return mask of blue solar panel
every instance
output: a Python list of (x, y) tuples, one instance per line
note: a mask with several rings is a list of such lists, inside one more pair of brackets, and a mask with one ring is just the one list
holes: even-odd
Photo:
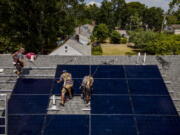
[(125, 66), (126, 72), (128, 78), (161, 78), (161, 75), (157, 66), (153, 65), (143, 66), (136, 66), (128, 65), (130, 66)]
[(9, 116), (8, 121), (8, 135), (41, 135), (41, 130), (43, 126), (44, 116), (42, 115), (20, 115), (18, 116)]
[(56, 71), (55, 77), (58, 78), (59, 78), (62, 73), (63, 70), (66, 70), (71, 73), (73, 78), (82, 78), (86, 75), (89, 75), (90, 73), (90, 66), (88, 65), (58, 65)]
[[(79, 94), (78, 95), (82, 92), (81, 91), (80, 88), (79, 88), (81, 84), (82, 80), (83, 79), (73, 79), (74, 83), (72, 91), (74, 94), (75, 95)], [(56, 80), (54, 80), (52, 91), (53, 94), (59, 95), (61, 93), (62, 85), (63, 87), (63, 82), (59, 83), (56, 82), (57, 78)]]
[(89, 133), (89, 115), (53, 115), (48, 115), (46, 122), (46, 127), (44, 131), (44, 135), (88, 135)]
[(178, 115), (177, 117), (171, 116), (153, 116), (155, 117), (151, 116), (137, 116), (137, 120), (139, 132), (140, 134), (138, 135), (180, 135), (180, 118)]
[(136, 94), (151, 95), (169, 95), (169, 94), (165, 85), (162, 79), (145, 79), (147, 80), (143, 79), (129, 79), (128, 81), (129, 87), (131, 94)]
[(5, 128), (4, 127), (0, 127), (0, 134), (4, 135), (5, 133)]
[(92, 108), (91, 113), (94, 114), (130, 114), (132, 113), (131, 108), (130, 102), (129, 100), (129, 96), (92, 96), (91, 105)]
[(134, 121), (132, 116), (128, 116), (110, 115), (93, 115), (91, 121), (92, 126), (90, 127), (92, 128), (91, 135), (136, 135), (136, 130)]
[(15, 87), (13, 90), (13, 94), (49, 94), (51, 89), (52, 83), (52, 79), (21, 79), (21, 78), (17, 80)]
[[(18, 79), (12, 95), (8, 103), (9, 119), (8, 129), (9, 135), (83, 135), (157, 135), (180, 135), (180, 120), (163, 80), (157, 67), (153, 65), (149, 66), (137, 66), (131, 65), (127, 66), (109, 65), (58, 65), (56, 71), (55, 78), (54, 80), (48, 79)], [(79, 95), (81, 93), (79, 86), (81, 85), (82, 79), (85, 75), (92, 74), (94, 78), (93, 94), (91, 98), (91, 111), (90, 115), (71, 114), (67, 115), (48, 115), (47, 110), (50, 99), (49, 98), (51, 94), (56, 94), (60, 95), (60, 91), (63, 83), (59, 84), (56, 82), (63, 70), (66, 70), (72, 74), (74, 82), (73, 90), (75, 95)], [(4, 120), (0, 119), (0, 125), (3, 125)], [(2, 133), (4, 129), (0, 129)]]
[(135, 111), (136, 114), (159, 114), (164, 115), (162, 114), (173, 115), (177, 115), (176, 109), (175, 108), (169, 96), (134, 96), (132, 97)]
[(33, 114), (46, 113), (48, 106), (49, 100), (49, 96), (47, 95), (22, 95), (24, 96), (18, 95), (12, 95), (8, 103), (8, 108), (9, 114)]
[(93, 94), (128, 94), (128, 91), (127, 84), (126, 80), (118, 79), (95, 79), (94, 81), (93, 90)]
[(94, 78), (123, 78), (125, 77), (124, 72), (123, 66), (111, 65), (98, 65), (94, 66), (91, 66), (91, 74), (92, 74)]
[(0, 118), (0, 125), (4, 125), (5, 123), (5, 119), (4, 118)]

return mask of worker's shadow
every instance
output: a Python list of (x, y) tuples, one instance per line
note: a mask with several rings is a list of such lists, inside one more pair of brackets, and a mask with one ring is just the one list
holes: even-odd
[(31, 70), (33, 69), (31, 68), (24, 68), (22, 72), (22, 76), (25, 75), (29, 75)]

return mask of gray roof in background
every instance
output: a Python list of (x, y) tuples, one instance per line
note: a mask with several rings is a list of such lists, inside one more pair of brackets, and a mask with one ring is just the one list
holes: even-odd
[[(73, 48), (77, 51), (84, 55), (88, 55), (87, 56), (91, 55), (91, 46), (86, 44), (81, 44), (81, 43), (76, 41), (73, 36), (72, 38), (67, 41), (63, 46), (66, 46), (67, 45)], [(88, 42), (88, 40), (85, 41)]]

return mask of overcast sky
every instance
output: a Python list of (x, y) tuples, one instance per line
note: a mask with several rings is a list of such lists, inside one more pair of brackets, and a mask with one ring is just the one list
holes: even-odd
[[(126, 0), (126, 2), (138, 1), (145, 4), (146, 5), (150, 7), (155, 6), (156, 7), (160, 7), (167, 11), (168, 9), (168, 5), (171, 0)], [(101, 2), (104, 0), (84, 0), (88, 3), (91, 1), (97, 2)]]

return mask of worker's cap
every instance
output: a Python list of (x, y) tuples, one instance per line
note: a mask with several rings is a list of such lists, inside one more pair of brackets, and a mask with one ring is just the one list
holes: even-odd
[(66, 70), (61, 71), (64, 73), (68, 71)]

